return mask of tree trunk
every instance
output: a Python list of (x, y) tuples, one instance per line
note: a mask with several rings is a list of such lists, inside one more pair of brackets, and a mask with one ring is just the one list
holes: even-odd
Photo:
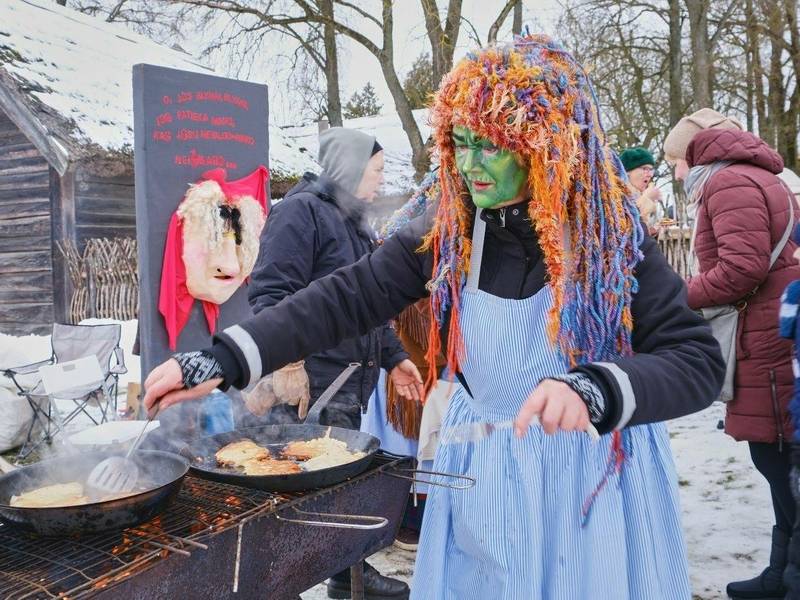
[(694, 108), (713, 107), (713, 101), (710, 77), (711, 62), (708, 33), (708, 22), (707, 13), (709, 8), (707, 0), (684, 0), (689, 14), (690, 37), (692, 52), (692, 79), (694, 95), (693, 102)]
[(426, 32), (431, 45), (431, 51), (433, 70), (433, 80), (437, 86), (446, 73), (452, 68), (454, 51), (461, 25), (462, 0), (449, 0), (448, 9), (444, 27), (442, 25), (436, 0), (420, 0), (425, 20)]
[[(755, 116), (757, 123), (757, 130), (759, 137), (766, 140), (768, 136), (768, 128), (763, 81), (764, 71), (761, 63), (759, 21), (759, 15), (753, 0), (746, 0), (746, 33), (748, 42), (748, 50), (752, 67), (752, 82)], [(756, 133), (755, 126), (749, 130)]]
[(752, 0), (746, 0), (744, 7), (745, 39), (744, 44), (746, 71), (746, 78), (744, 83), (746, 98), (746, 129), (752, 133), (754, 130), (754, 119), (755, 101), (754, 86), (755, 70), (753, 62), (752, 41), (750, 38), (750, 25), (753, 17), (752, 12)]
[(332, 23), (334, 16), (332, 0), (319, 0), (320, 11), (325, 18), (330, 20), (323, 23), (324, 33), (325, 61), (325, 72), (327, 95), (327, 115), (330, 126), (343, 126), (341, 101), (339, 83), (338, 60), (335, 28)]
[(517, 1), (514, 7), (512, 29), (512, 33), (515, 35), (521, 35), (522, 28), (523, 12), (523, 4), (522, 0), (517, 0)]
[(509, 13), (519, 4), (519, 0), (507, 0), (507, 1), (498, 16), (490, 27), (487, 38), (488, 44), (495, 44), (497, 41), (497, 36), (502, 25), (505, 21)]
[[(417, 176), (420, 180), (428, 168), (429, 162), (420, 131), (413, 117), (411, 106), (395, 69), (393, 46), (393, 0), (382, 0), (382, 21), (370, 15), (368, 18), (378, 24), (382, 30), (382, 47), (380, 47), (366, 35), (342, 22), (326, 18), (313, 6), (305, 0), (294, 0), (297, 6), (303, 10), (305, 21), (323, 24), (329, 23), (340, 34), (345, 35), (362, 46), (377, 58), (402, 124), (412, 149), (412, 162)], [(452, 5), (456, 0), (450, 0)], [(457, 0), (459, 6), (461, 0)]]
[(770, 61), (769, 61), (767, 102), (768, 110), (769, 139), (765, 140), (783, 156), (786, 150), (782, 133), (783, 129), (784, 108), (786, 96), (783, 84), (783, 70), (782, 59), (784, 26), (780, 7), (775, 4), (773, 0), (763, 2), (767, 26), (770, 33)]
[(682, 37), (680, 0), (669, 0), (669, 42), (668, 46), (669, 68), (669, 119), (670, 127), (674, 126), (683, 115), (682, 80), (681, 43)]
[(393, 58), (393, 15), (392, 0), (383, 0), (383, 48), (378, 57), (384, 77), (395, 104), (397, 112), (412, 149), (412, 161), (417, 179), (421, 180), (430, 166), (430, 160), (427, 152), (418, 126), (414, 118), (412, 109), (396, 71)]
[(784, 9), (786, 21), (790, 34), (790, 43), (789, 50), (794, 72), (794, 89), (791, 95), (785, 126), (784, 135), (786, 141), (787, 153), (784, 159), (787, 167), (795, 170), (798, 166), (798, 150), (797, 139), (800, 132), (800, 31), (798, 27), (798, 8), (796, 0), (784, 0)]

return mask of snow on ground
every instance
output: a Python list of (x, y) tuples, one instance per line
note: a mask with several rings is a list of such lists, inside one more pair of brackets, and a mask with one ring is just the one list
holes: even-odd
[(674, 421), (670, 426), (671, 442), (676, 461), (693, 591), (695, 600), (713, 600), (726, 598), (724, 590), (729, 581), (752, 577), (761, 572), (768, 562), (771, 531), (774, 521), (769, 491), (766, 481), (753, 467), (746, 442), (738, 443), (715, 427), (724, 414), (724, 405), (716, 404), (705, 411)]
[[(754, 576), (767, 564), (773, 515), (767, 485), (751, 464), (746, 443), (736, 443), (716, 427), (724, 412), (724, 405), (716, 404), (705, 411), (669, 423), (671, 442), (676, 462), (682, 506), (683, 522), (688, 551), (694, 600), (717, 600), (725, 598), (724, 590), (728, 581)], [(0, 334), (0, 366), (30, 362), (48, 357), (50, 353), (49, 336), (31, 336), (17, 337)], [(370, 562), (383, 573), (410, 582), (413, 572), (414, 553), (391, 547), (373, 557)], [(140, 381), (139, 360), (130, 354), (136, 330), (136, 321), (122, 322), (122, 344), (129, 373), (121, 378), (120, 389), (123, 393), (128, 381)], [(324, 584), (302, 594), (303, 600), (321, 600), (326, 597)], [(87, 324), (109, 321), (87, 320)]]

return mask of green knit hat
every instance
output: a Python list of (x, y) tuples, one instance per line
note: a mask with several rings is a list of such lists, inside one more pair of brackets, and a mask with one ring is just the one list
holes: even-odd
[(655, 160), (652, 154), (644, 147), (634, 147), (624, 150), (619, 156), (619, 157), (627, 173), (628, 172), (644, 165), (650, 165), (655, 166)]

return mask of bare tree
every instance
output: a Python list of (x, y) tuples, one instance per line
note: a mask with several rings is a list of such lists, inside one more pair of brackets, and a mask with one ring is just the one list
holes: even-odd
[(425, 20), (426, 32), (430, 43), (433, 68), (433, 80), (438, 83), (452, 67), (453, 57), (462, 22), (462, 0), (449, 0), (446, 16), (443, 25), (436, 0), (420, 0)]
[(523, 4), (522, 0), (517, 0), (514, 6), (513, 18), (512, 25), (512, 33), (515, 35), (520, 35), (522, 30), (523, 8)]
[(135, 31), (169, 47), (180, 49), (180, 44), (182, 40), (181, 25), (186, 28), (190, 27), (195, 21), (191, 15), (182, 15), (179, 8), (166, 3), (155, 0), (56, 0), (60, 4), (86, 14), (101, 18), (108, 22), (114, 22), (123, 23)]
[[(488, 34), (488, 43), (492, 44), (496, 43), (499, 31), (509, 14), (515, 7), (520, 6), (521, 11), (521, 0), (507, 0), (496, 19), (490, 27)], [(515, 14), (515, 20), (516, 18), (516, 12)]]
[(669, 124), (671, 128), (682, 118), (684, 108), (683, 103), (682, 81), (683, 77), (682, 52), (682, 20), (680, 0), (668, 0), (668, 16), (669, 38), (668, 50), (669, 72)]
[[(672, 110), (663, 110), (676, 101), (675, 115), (683, 114), (683, 105), (675, 98), (684, 83), (680, 81), (682, 70), (680, 49), (671, 58), (669, 20), (669, 6), (662, 0), (573, 0), (566, 4), (559, 26), (564, 42), (576, 55), (590, 73), (602, 107), (606, 129), (613, 145), (620, 149), (634, 145), (644, 145), (654, 149), (659, 146), (669, 128)], [(678, 77), (677, 81), (673, 86), (672, 77)]]
[(325, 54), (325, 60), (322, 68), (325, 74), (327, 90), (327, 116), (331, 126), (339, 126), (343, 125), (339, 83), (338, 56), (335, 33), (335, 29), (332, 24), (334, 13), (332, 0), (318, 0), (321, 14), (326, 17), (326, 22), (322, 25)]
[(686, 7), (689, 15), (689, 25), (692, 54), (693, 94), (693, 104), (696, 109), (713, 106), (711, 79), (711, 53), (709, 45), (708, 26), (708, 16), (709, 4), (708, 0), (685, 0)]

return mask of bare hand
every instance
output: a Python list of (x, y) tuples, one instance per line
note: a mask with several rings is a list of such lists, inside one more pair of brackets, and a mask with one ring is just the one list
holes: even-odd
[(423, 396), (423, 383), (422, 378), (417, 368), (410, 359), (405, 359), (392, 369), (389, 376), (391, 381), (399, 395), (405, 399), (420, 402)]
[(159, 411), (163, 410), (174, 404), (185, 401), (200, 398), (209, 394), (223, 382), (221, 378), (212, 379), (190, 389), (184, 389), (183, 378), (180, 366), (175, 359), (169, 359), (151, 371), (144, 384), (145, 388), (144, 404), (149, 414), (155, 404), (160, 400)]
[(546, 434), (552, 435), (559, 430), (566, 431), (585, 431), (589, 429), (590, 423), (588, 408), (582, 399), (565, 383), (559, 381), (544, 379), (529, 396), (516, 417), (514, 426), (517, 437), (524, 437), (532, 421), (537, 417)]
[(646, 195), (648, 199), (649, 199), (653, 202), (657, 202), (661, 201), (662, 197), (660, 188), (654, 186), (650, 186), (644, 191), (642, 195)]
[(641, 218), (646, 221), (649, 220), (650, 216), (656, 211), (656, 202), (644, 191), (636, 200), (636, 205), (639, 210)]

